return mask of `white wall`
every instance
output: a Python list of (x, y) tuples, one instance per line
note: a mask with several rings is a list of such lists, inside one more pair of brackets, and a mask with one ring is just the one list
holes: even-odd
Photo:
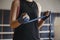
[(58, 40), (60, 40), (60, 17), (56, 17), (54, 23), (54, 30), (55, 34), (54, 32), (55, 36), (54, 35), (55, 38), (53, 39)]
[[(42, 8), (42, 11), (51, 10), (53, 12), (60, 12), (60, 0), (34, 0), (37, 1), (41, 4)], [(0, 9), (10, 9), (12, 1), (13, 0), (0, 0)]]
[(36, 0), (37, 1), (41, 4), (42, 8), (42, 11), (51, 10), (53, 12), (60, 12), (60, 0), (38, 0), (40, 1)]
[(0, 0), (0, 9), (5, 9), (10, 10), (11, 6), (11, 4), (13, 0)]

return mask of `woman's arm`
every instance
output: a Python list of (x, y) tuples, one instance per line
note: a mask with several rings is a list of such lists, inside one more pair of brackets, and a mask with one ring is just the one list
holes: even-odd
[[(40, 16), (41, 18), (41, 5), (37, 2), (36, 1), (38, 8), (38, 14), (37, 12), (39, 18)], [(38, 19), (38, 29), (40, 29), (41, 28), (43, 23), (44, 23), (44, 20), (40, 19)]]
[(12, 3), (11, 7), (10, 16), (10, 24), (11, 28), (17, 28), (20, 24), (16, 18), (16, 16), (18, 12), (17, 11), (18, 7), (20, 7), (19, 2), (19, 0), (14, 0)]
[[(47, 18), (48, 18), (50, 14), (49, 15), (49, 11), (46, 11), (43, 16), (46, 16), (44, 18), (38, 19), (38, 29), (40, 29), (44, 23)], [(38, 8), (38, 17), (41, 17), (41, 6), (38, 2), (37, 4)]]
[(44, 23), (44, 22), (50, 15), (50, 11), (46, 11), (46, 13), (45, 11), (43, 15), (44, 17), (43, 16), (39, 22), (38, 22), (38, 27), (41, 28), (42, 27), (39, 27), (40, 26)]

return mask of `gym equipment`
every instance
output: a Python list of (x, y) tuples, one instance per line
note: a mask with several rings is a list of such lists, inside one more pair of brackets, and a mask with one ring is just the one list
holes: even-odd
[(46, 16), (41, 16), (43, 17), (39, 17), (29, 21), (27, 22), (22, 23), (24, 24), (29, 23), (37, 20)]

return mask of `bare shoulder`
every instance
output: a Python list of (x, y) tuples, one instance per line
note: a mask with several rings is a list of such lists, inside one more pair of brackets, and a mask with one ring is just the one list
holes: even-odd
[(19, 0), (15, 0), (11, 3), (14, 5), (19, 5), (20, 3), (20, 1)]
[(19, 2), (21, 0), (14, 0), (14, 2)]

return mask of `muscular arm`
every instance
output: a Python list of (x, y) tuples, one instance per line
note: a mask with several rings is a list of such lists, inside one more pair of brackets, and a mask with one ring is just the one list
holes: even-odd
[[(41, 28), (43, 23), (44, 23), (44, 20), (40, 19), (38, 19), (38, 29), (40, 29)], [(37, 1), (38, 11), (38, 17), (41, 17), (41, 6)]]
[(44, 20), (40, 19), (42, 20), (38, 21), (38, 28), (39, 30), (42, 26), (44, 22)]
[[(43, 16), (46, 16), (40, 19), (38, 19), (38, 29), (40, 29), (45, 21), (50, 15), (50, 11), (48, 10), (44, 12)], [(39, 10), (38, 13), (38, 17), (41, 17), (41, 7), (39, 3), (37, 3), (38, 9)]]
[(15, 28), (19, 26), (20, 24), (16, 18), (17, 10), (17, 9), (19, 6), (19, 0), (14, 0), (12, 3), (11, 7), (10, 16), (10, 24), (11, 28)]
[(45, 11), (47, 12), (44, 12), (43, 16), (46, 16), (42, 18), (41, 19), (38, 23), (38, 27), (41, 28), (40, 26), (44, 23), (44, 22), (50, 15), (50, 11)]

